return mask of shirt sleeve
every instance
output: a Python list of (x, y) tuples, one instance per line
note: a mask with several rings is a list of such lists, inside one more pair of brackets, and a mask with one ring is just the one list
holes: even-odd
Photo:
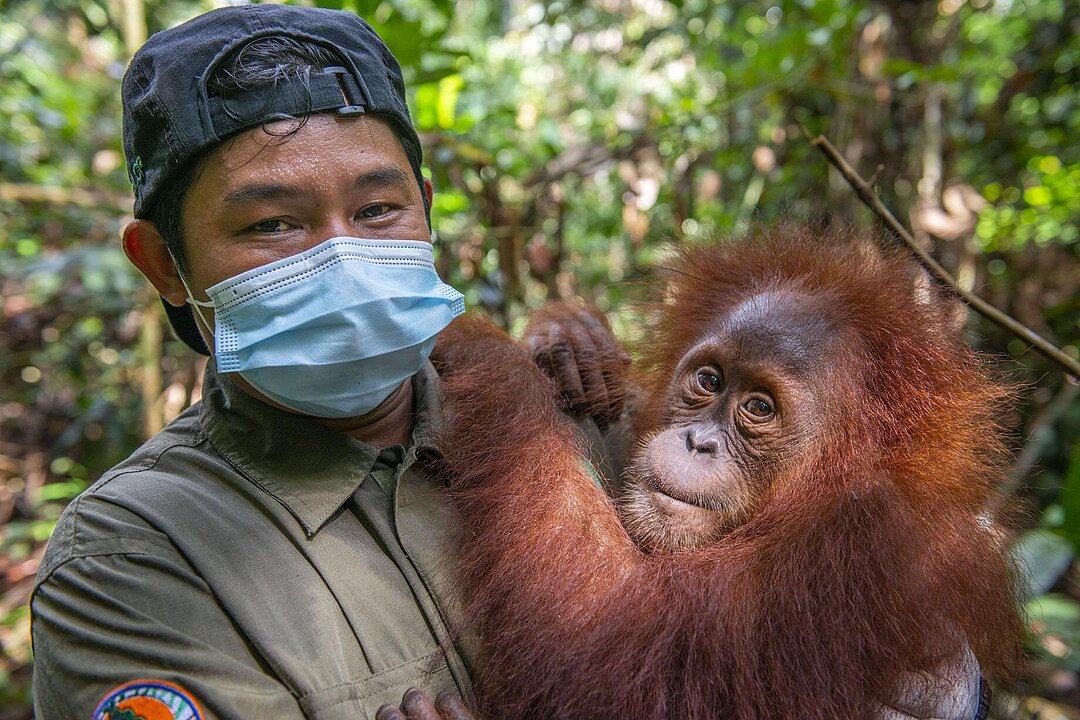
[(146, 538), (112, 538), (107, 547), (94, 549), (92, 542), (52, 565), (40, 580), (32, 601), (32, 632), (35, 657), (33, 689), (36, 717), (54, 720), (97, 718), (94, 711), (110, 692), (130, 683), (173, 688), (166, 693), (171, 701), (190, 701), (200, 710), (198, 715), (174, 711), (173, 717), (301, 719), (303, 715), (292, 693), (268, 673), (216, 600), (208, 586), (168, 541), (151, 541)]

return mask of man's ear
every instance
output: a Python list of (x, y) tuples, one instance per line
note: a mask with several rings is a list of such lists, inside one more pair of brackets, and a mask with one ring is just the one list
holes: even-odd
[(187, 293), (181, 280), (174, 262), (155, 224), (151, 221), (138, 219), (129, 223), (124, 229), (122, 235), (122, 243), (125, 253), (129, 259), (151, 283), (162, 297), (173, 306), (182, 306), (186, 301)]
[(431, 207), (433, 198), (433, 185), (430, 179), (423, 177), (423, 185), (424, 191), (426, 198), (428, 207)]

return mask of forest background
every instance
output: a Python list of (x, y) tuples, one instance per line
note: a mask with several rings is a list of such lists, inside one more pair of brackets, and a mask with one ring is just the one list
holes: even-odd
[[(1077, 0), (812, 1), (604, 0), (329, 0), (317, 4), (357, 11), (376, 26), (403, 65), (435, 190), (434, 213), (440, 271), (468, 300), (516, 330), (527, 311), (550, 298), (584, 296), (608, 313), (618, 334), (632, 339), (636, 322), (628, 302), (667, 243), (717, 233), (740, 233), (750, 222), (783, 216), (874, 225), (845, 182), (810, 144), (805, 131), (826, 134), (961, 284), (1013, 315), (1076, 358), (1080, 332), (1080, 8)], [(63, 505), (199, 397), (203, 363), (170, 335), (156, 296), (123, 256), (117, 236), (132, 208), (120, 145), (119, 83), (128, 58), (147, 36), (220, 4), (206, 0), (0, 0), (0, 708), (0, 720), (30, 717), (29, 593), (45, 542)], [(971, 344), (995, 354), (1005, 375), (1023, 385), (1016, 410), (1007, 417), (1015, 453), (1006, 489), (1024, 502), (1016, 548), (1026, 570), (1033, 663), (1021, 686), (999, 696), (1001, 709), (1019, 717), (1080, 718), (1080, 574), (1073, 560), (1080, 533), (1080, 402), (1061, 372), (1018, 340), (973, 314), (967, 326)]]

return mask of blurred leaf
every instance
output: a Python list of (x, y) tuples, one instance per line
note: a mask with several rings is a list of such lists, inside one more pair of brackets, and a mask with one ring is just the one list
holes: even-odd
[(87, 481), (79, 480), (71, 480), (73, 481), (49, 483), (39, 490), (39, 496), (42, 501), (71, 500), (88, 487)]
[(1026, 604), (1025, 612), (1036, 633), (1036, 642), (1040, 655), (1049, 660), (1057, 667), (1074, 671), (1080, 671), (1080, 623), (1080, 605), (1072, 598), (1058, 594), (1048, 594), (1033, 599)]
[(451, 75), (441, 80), (438, 84), (438, 97), (436, 105), (436, 113), (439, 127), (445, 129), (452, 129), (455, 124), (457, 101), (463, 82), (459, 75)]
[(1075, 553), (1074, 547), (1069, 540), (1049, 530), (1043, 529), (1036, 529), (1023, 534), (1013, 547), (1014, 556), (1026, 587), (1022, 589), (1024, 597), (1035, 597), (1047, 593), (1069, 567)]
[(1059, 502), (1063, 506), (1065, 513), (1064, 531), (1073, 543), (1074, 547), (1080, 547), (1080, 440), (1073, 445), (1068, 465), (1064, 474)]

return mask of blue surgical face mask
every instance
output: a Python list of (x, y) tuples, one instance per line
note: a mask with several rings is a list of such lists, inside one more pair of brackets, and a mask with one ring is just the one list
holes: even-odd
[(188, 300), (209, 328), (200, 307), (214, 308), (215, 358), (219, 372), (237, 372), (261, 394), (296, 412), (323, 418), (345, 418), (367, 414), (421, 368), (433, 348), (436, 334), (464, 311), (463, 295), (441, 281), (435, 270), (431, 243), (419, 241), (377, 240), (336, 237), (306, 251), (245, 272), (206, 289), (211, 302), (194, 300), (188, 288)]

